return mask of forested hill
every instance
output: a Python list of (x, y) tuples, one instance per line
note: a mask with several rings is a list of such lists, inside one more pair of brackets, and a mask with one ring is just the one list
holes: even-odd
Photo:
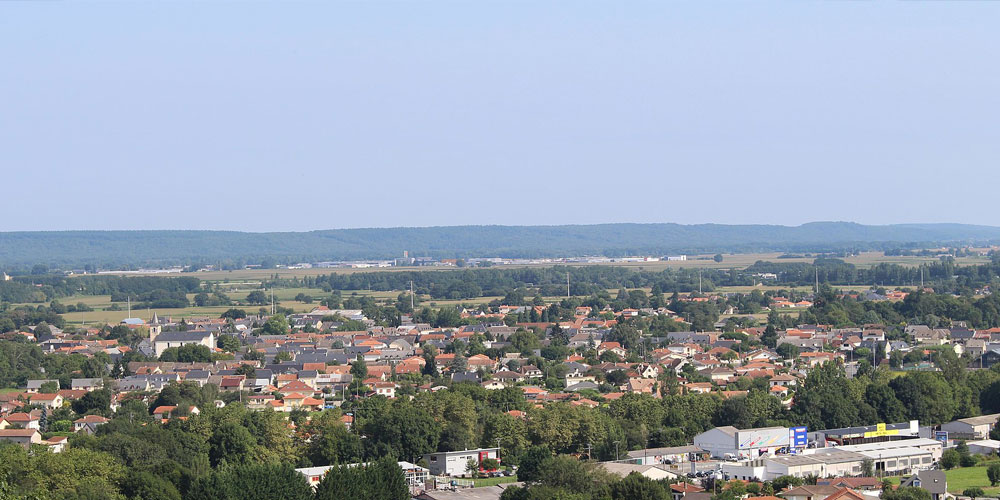
[(882, 249), (931, 244), (949, 244), (1000, 241), (1000, 227), (953, 224), (909, 224), (874, 226), (840, 222), (817, 222), (799, 226), (749, 225), (612, 224), (545, 226), (468, 226), (401, 228), (342, 229), (305, 232), (250, 233), (226, 231), (78, 231), (0, 233), (0, 268), (15, 268), (40, 264), (59, 266), (81, 266), (89, 264), (105, 267), (208, 263), (259, 263), (263, 258), (281, 263), (304, 261), (370, 259), (400, 257), (405, 249), (412, 255), (440, 258), (469, 257), (544, 257), (590, 255), (659, 255), (673, 253), (774, 251), (814, 251)]

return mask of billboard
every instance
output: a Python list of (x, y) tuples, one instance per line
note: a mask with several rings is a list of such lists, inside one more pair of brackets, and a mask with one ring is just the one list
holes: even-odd
[(946, 431), (936, 431), (934, 437), (934, 439), (944, 443), (945, 447), (947, 445), (948, 437), (948, 432)]
[(808, 445), (808, 434), (807, 427), (803, 426), (796, 427), (789, 428), (789, 447), (804, 448)]
[(762, 429), (751, 429), (738, 431), (737, 437), (738, 439), (739, 449), (749, 449), (779, 447), (784, 447), (789, 445), (790, 430), (786, 428), (766, 428)]
[(876, 430), (867, 432), (864, 433), (864, 438), (880, 437), (898, 435), (900, 430), (892, 429), (887, 429), (885, 423), (878, 423), (876, 426)]

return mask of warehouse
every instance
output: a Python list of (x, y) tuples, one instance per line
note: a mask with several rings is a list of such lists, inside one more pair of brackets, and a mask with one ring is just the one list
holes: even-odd
[(755, 458), (765, 454), (773, 454), (784, 448), (788, 447), (790, 443), (790, 430), (786, 427), (770, 427), (741, 430), (731, 426), (724, 426), (715, 428), (694, 436), (694, 445), (716, 458), (731, 459), (746, 459)]

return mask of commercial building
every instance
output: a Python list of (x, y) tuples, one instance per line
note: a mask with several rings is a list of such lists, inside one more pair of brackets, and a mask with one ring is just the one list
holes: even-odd
[(920, 436), (919, 424), (916, 419), (905, 423), (881, 424), (834, 429), (828, 429), (812, 433), (816, 438), (814, 439), (820, 447), (831, 443), (838, 446), (912, 439)]
[(790, 429), (786, 427), (770, 427), (741, 430), (731, 426), (724, 426), (715, 428), (694, 436), (694, 445), (708, 453), (711, 457), (729, 459), (749, 459), (758, 457), (765, 454), (773, 454), (782, 449), (787, 449), (790, 444)]
[(494, 459), (499, 461), (499, 448), (484, 448), (480, 449), (445, 452), (439, 452), (427, 454), (423, 457), (428, 466), (431, 475), (438, 475), (459, 476), (467, 473), (467, 465), (470, 460), (479, 463), (487, 459)]

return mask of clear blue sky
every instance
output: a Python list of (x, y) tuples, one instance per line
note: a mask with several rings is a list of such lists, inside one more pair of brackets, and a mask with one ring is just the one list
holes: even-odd
[(819, 220), (848, 220), (871, 224), (945, 221), (1000, 225), (995, 199), (1000, 172), (1000, 2), (476, 2), (150, 3), (0, 2), (0, 230), (111, 229), (182, 229), (301, 230), (350, 227), (627, 222), (800, 223)]

